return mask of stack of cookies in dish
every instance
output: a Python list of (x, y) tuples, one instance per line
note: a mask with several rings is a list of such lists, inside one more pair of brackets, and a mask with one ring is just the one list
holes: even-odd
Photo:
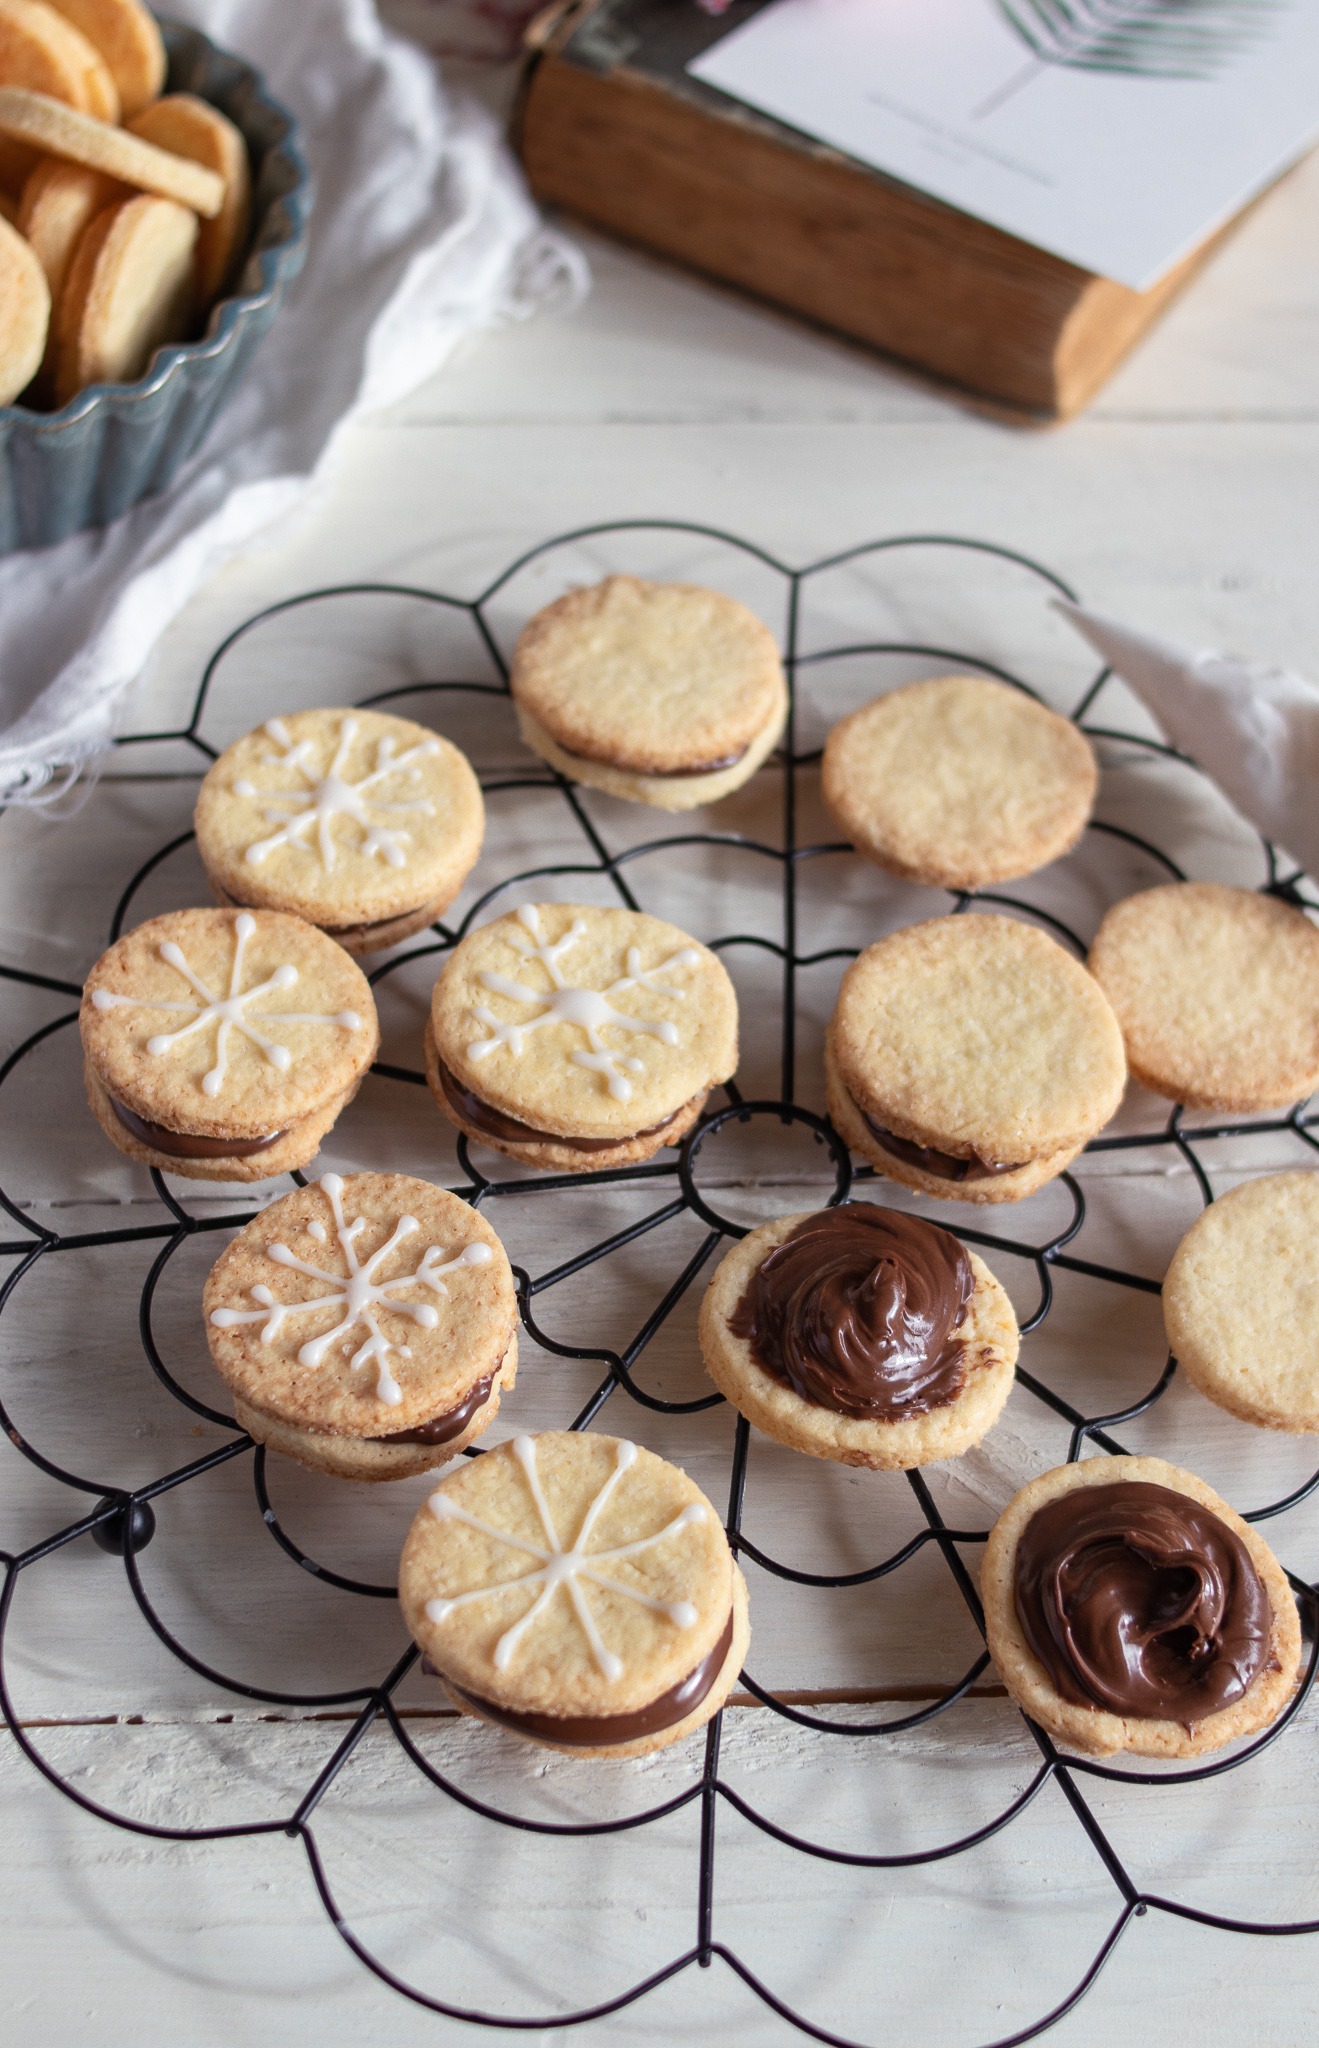
[(58, 408), (90, 384), (132, 382), (144, 373), (157, 347), (202, 333), (211, 308), (232, 284), (247, 243), (251, 203), (250, 167), (244, 137), (220, 110), (190, 93), (162, 95), (166, 53), (154, 18), (140, 0), (0, 0), (0, 401)]

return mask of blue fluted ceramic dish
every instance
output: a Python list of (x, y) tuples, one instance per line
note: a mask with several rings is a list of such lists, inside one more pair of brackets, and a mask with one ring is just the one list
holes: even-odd
[(170, 63), (166, 91), (189, 91), (213, 103), (235, 123), (247, 142), (253, 174), (253, 239), (236, 290), (212, 309), (204, 339), (160, 348), (143, 378), (132, 384), (90, 385), (57, 412), (41, 413), (18, 404), (0, 408), (0, 554), (53, 543), (84, 529), (108, 524), (144, 498), (165, 489), (233, 394), (274, 318), (284, 291), (303, 263), (311, 199), (310, 180), (292, 115), (266, 93), (258, 73), (192, 28), (161, 21)]

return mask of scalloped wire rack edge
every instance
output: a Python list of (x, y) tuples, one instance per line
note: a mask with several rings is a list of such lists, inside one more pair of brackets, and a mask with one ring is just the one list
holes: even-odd
[[(868, 2048), (796, 2011), (715, 1935), (717, 1816), (722, 1802), (779, 1844), (814, 1858), (863, 1869), (897, 1871), (957, 1856), (1001, 1832), (1053, 1781), (1113, 1883), (1118, 1910), (1077, 1983), (1054, 2007), (984, 2048), (1012, 2048), (1047, 2031), (1085, 1996), (1132, 1920), (1153, 1910), (1223, 1931), (1278, 1936), (1319, 1931), (1319, 1920), (1273, 1922), (1218, 1915), (1138, 1888), (1096, 1817), (1081, 1780), (1187, 1786), (1240, 1768), (1279, 1738), (1306, 1702), (1319, 1665), (1319, 1592), (1289, 1571), (1309, 1648), (1301, 1685), (1283, 1715), (1262, 1735), (1215, 1763), (1155, 1774), (1060, 1753), (1046, 1732), (1025, 1721), (1041, 1760), (1026, 1785), (990, 1821), (960, 1838), (905, 1854), (865, 1854), (809, 1840), (778, 1826), (719, 1776), (721, 1714), (706, 1729), (703, 1765), (686, 1790), (652, 1808), (602, 1822), (544, 1822), (503, 1810), (464, 1791), (419, 1751), (393, 1698), (420, 1653), (412, 1647), (374, 1687), (311, 1695), (260, 1688), (212, 1668), (186, 1649), (153, 1608), (135, 1560), (156, 1531), (151, 1501), (251, 1451), (256, 1503), (273, 1540), (298, 1568), (358, 1598), (394, 1599), (395, 1588), (346, 1578), (304, 1553), (280, 1525), (265, 1486), (265, 1451), (245, 1434), (129, 1493), (59, 1467), (26, 1438), (0, 1403), (0, 1423), (15, 1449), (47, 1476), (95, 1501), (90, 1511), (19, 1554), (0, 1553), (0, 1709), (16, 1742), (43, 1777), (84, 1811), (128, 1832), (162, 1841), (205, 1841), (279, 1833), (300, 1840), (322, 1907), (347, 1947), (377, 1979), (416, 2004), (451, 2019), (526, 2032), (568, 2027), (615, 2014), (682, 1972), (721, 1960), (766, 2007), (804, 2035), (837, 2048)], [(795, 1102), (797, 971), (859, 950), (798, 951), (796, 881), (799, 863), (847, 846), (797, 843), (797, 775), (820, 755), (796, 746), (796, 683), (800, 669), (846, 655), (926, 657), (952, 661), (1035, 694), (1021, 677), (974, 654), (919, 643), (882, 641), (800, 652), (800, 595), (811, 577), (882, 554), (921, 546), (962, 550), (1017, 566), (1058, 596), (1076, 597), (1060, 577), (1021, 552), (978, 539), (935, 533), (886, 537), (795, 570), (752, 542), (695, 521), (630, 519), (585, 526), (527, 549), (473, 600), (407, 585), (357, 582), (303, 593), (265, 608), (232, 630), (207, 660), (185, 728), (124, 735), (120, 746), (181, 740), (210, 762), (216, 754), (197, 731), (221, 662), (250, 631), (284, 612), (347, 596), (398, 596), (470, 615), (500, 682), (412, 682), (361, 700), (373, 705), (425, 693), (507, 694), (507, 664), (487, 619), (488, 608), (518, 573), (552, 549), (620, 533), (680, 533), (738, 550), (785, 580), (790, 711), (783, 746), (760, 773), (782, 776), (782, 846), (727, 832), (672, 833), (612, 855), (571, 782), (549, 767), (485, 782), (485, 790), (558, 789), (584, 837), (589, 859), (527, 869), (491, 885), (454, 929), (437, 922), (432, 941), (404, 948), (372, 973), (374, 984), (410, 961), (450, 950), (505, 890), (560, 875), (604, 877), (628, 908), (640, 908), (625, 871), (636, 860), (676, 846), (715, 845), (781, 865), (782, 939), (735, 933), (709, 941), (714, 951), (756, 946), (777, 958), (782, 978), (781, 1099), (749, 1102), (729, 1082), (724, 1106), (705, 1115), (670, 1159), (598, 1173), (492, 1180), (473, 1163), (465, 1136), (456, 1147), (466, 1182), (453, 1191), (476, 1206), (602, 1183), (678, 1183), (658, 1210), (537, 1277), (515, 1267), (522, 1323), (542, 1349), (564, 1358), (597, 1361), (604, 1377), (569, 1427), (584, 1430), (619, 1391), (644, 1410), (687, 1414), (722, 1404), (722, 1395), (671, 1403), (640, 1386), (633, 1372), (649, 1343), (724, 1241), (746, 1233), (711, 1207), (693, 1175), (702, 1143), (731, 1120), (765, 1116), (810, 1127), (834, 1166), (834, 1204), (875, 1172), (855, 1166), (828, 1122)], [(368, 1947), (339, 1908), (315, 1837), (314, 1811), (369, 1729), (383, 1721), (418, 1772), (447, 1798), (493, 1824), (547, 1836), (580, 1837), (634, 1830), (699, 1801), (694, 1943), (635, 1984), (587, 2008), (518, 2017), (456, 2005), (407, 1982)], [(4, 1660), (8, 1624), (19, 1575), (88, 1533), (104, 1552), (121, 1558), (135, 1604), (155, 1637), (190, 1670), (229, 1693), (274, 1707), (354, 1710), (347, 1732), (292, 1811), (264, 1821), (193, 1829), (146, 1824), (96, 1802), (62, 1776), (38, 1750), (14, 1709)], [(624, 1350), (562, 1344), (537, 1325), (535, 1297), (687, 1210), (709, 1226), (703, 1241)], [(24, 1235), (0, 1243), (0, 1255), (17, 1260), (0, 1288), (0, 1315), (32, 1269), (62, 1251), (162, 1240), (140, 1295), (140, 1337), (151, 1371), (184, 1408), (232, 1433), (234, 1421), (180, 1387), (161, 1356), (152, 1331), (152, 1301), (171, 1258), (194, 1234), (240, 1227), (252, 1212), (194, 1217), (156, 1170), (151, 1177), (170, 1222), (70, 1235), (46, 1229), (0, 1187), (0, 1205)], [(962, 1552), (989, 1532), (947, 1527), (918, 1469), (905, 1474), (925, 1526), (881, 1563), (847, 1574), (811, 1574), (767, 1554), (740, 1531), (750, 1429), (739, 1419), (731, 1462), (727, 1527), (734, 1550), (770, 1574), (804, 1587), (857, 1587), (879, 1581), (933, 1545), (982, 1636), (983, 1609)], [(1039, 1281), (1038, 1305), (1020, 1324), (1023, 1337), (1039, 1327), (1051, 1309), (1053, 1268), (1156, 1295), (1159, 1282), (1068, 1254), (1086, 1216), (1078, 1181), (1064, 1173), (1073, 1215), (1042, 1245), (950, 1222), (958, 1237), (1032, 1263)], [(1088, 1151), (1173, 1149), (1190, 1169), (1205, 1204), (1214, 1198), (1198, 1143), (1288, 1132), (1316, 1151), (1319, 1115), (1302, 1104), (1280, 1118), (1185, 1128), (1179, 1107), (1156, 1132), (1096, 1138)], [(760, 1703), (797, 1725), (851, 1742), (894, 1735), (932, 1721), (966, 1696), (991, 1661), (983, 1651), (957, 1682), (919, 1709), (885, 1721), (839, 1724), (778, 1699), (745, 1670), (739, 1682)], [(1171, 1356), (1154, 1387), (1121, 1411), (1087, 1417), (1019, 1364), (1017, 1381), (1071, 1428), (1069, 1461), (1090, 1445), (1113, 1455), (1124, 1450), (1111, 1431), (1149, 1410), (1165, 1392), (1177, 1369)], [(1093, 739), (1123, 742), (1195, 767), (1189, 757), (1164, 743), (1087, 720), (1111, 672), (1100, 668), (1069, 715)], [(985, 901), (1041, 922), (1083, 958), (1084, 941), (1048, 911), (1000, 892), (953, 892), (954, 912)], [(1319, 911), (1301, 871), (1284, 872), (1276, 849), (1263, 839), (1267, 894)], [(116, 939), (147, 877), (194, 836), (179, 834), (138, 867), (118, 903), (108, 938)], [(35, 1029), (0, 1067), (0, 1087), (38, 1045), (76, 1022), (76, 1009)], [(1129, 842), (1178, 880), (1183, 871), (1153, 843), (1119, 826), (1092, 821), (1091, 828)], [(77, 999), (81, 986), (17, 968), (0, 967), (2, 979)], [(1319, 1489), (1319, 1470), (1288, 1495), (1246, 1515), (1254, 1523), (1280, 1515)], [(374, 1072), (403, 1086), (426, 1085), (422, 1072), (378, 1062)]]

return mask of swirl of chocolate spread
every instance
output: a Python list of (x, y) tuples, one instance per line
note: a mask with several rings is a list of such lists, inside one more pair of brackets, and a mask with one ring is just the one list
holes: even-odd
[(914, 1216), (867, 1204), (850, 1204), (809, 1217), (769, 1253), (753, 1275), (729, 1322), (732, 1332), (748, 1341), (754, 1357), (772, 1376), (815, 1405), (859, 1419), (894, 1421), (948, 1404), (961, 1392), (965, 1372), (965, 1346), (955, 1338), (976, 1285), (967, 1254), (950, 1232)]
[(1127, 1717), (1178, 1721), (1188, 1729), (1239, 1700), (1272, 1658), (1272, 1610), (1269, 1597), (1242, 1539), (1209, 1509), (1178, 1491), (1141, 1480), (1073, 1487), (1035, 1512), (1018, 1538), (1014, 1571), (1014, 1606), (1025, 1638), (1064, 1700)]

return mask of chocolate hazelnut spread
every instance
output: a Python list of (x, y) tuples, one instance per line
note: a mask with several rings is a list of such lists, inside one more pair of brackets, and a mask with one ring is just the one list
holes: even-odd
[(460, 1081), (438, 1058), (436, 1064), (441, 1085), (448, 1101), (463, 1120), (484, 1135), (509, 1142), (535, 1142), (556, 1144), (587, 1154), (611, 1150), (635, 1137), (650, 1137), (662, 1131), (683, 1113), (680, 1109), (656, 1125), (636, 1133), (598, 1139), (573, 1137), (542, 1131), (521, 1122), (491, 1105)]
[(755, 1359), (774, 1377), (807, 1401), (850, 1417), (888, 1422), (931, 1411), (957, 1398), (965, 1379), (965, 1345), (956, 1336), (976, 1286), (967, 1252), (949, 1232), (922, 1219), (869, 1204), (849, 1204), (806, 1219), (759, 1265), (729, 1321), (733, 1334), (747, 1339)]
[(409, 1430), (369, 1439), (373, 1442), (396, 1445), (417, 1444), (432, 1446), (451, 1441), (460, 1435), (489, 1398), (494, 1380), (500, 1368), (496, 1367), (491, 1373), (474, 1385), (459, 1405)]
[(282, 1130), (254, 1139), (233, 1139), (181, 1133), (143, 1118), (111, 1096), (109, 1100), (118, 1120), (131, 1134), (156, 1151), (169, 1156), (191, 1159), (251, 1157), (272, 1147), (286, 1134)]
[[(361, 942), (396, 925), (402, 917), (409, 915), (407, 910), (379, 920), (343, 926), (321, 925), (327, 934), (339, 941), (351, 939)], [(241, 901), (212, 878), (211, 885), (218, 900), (226, 906), (238, 908), (244, 907)]]
[(884, 1149), (894, 1156), (939, 1178), (956, 1182), (994, 1177), (1018, 1170), (1019, 1165), (1027, 1162), (1006, 1163), (987, 1161), (973, 1151), (967, 1158), (960, 1157), (898, 1137), (864, 1111), (860, 1111), (865, 1123)]
[(637, 1740), (673, 1726), (695, 1711), (709, 1693), (724, 1666), (734, 1637), (732, 1611), (716, 1645), (686, 1677), (638, 1710), (611, 1716), (567, 1716), (510, 1710), (449, 1683), (452, 1690), (498, 1724), (519, 1732), (576, 1747), (600, 1747)]
[(1037, 1510), (1019, 1536), (1013, 1572), (1016, 1614), (1029, 1646), (1063, 1699), (1126, 1717), (1177, 1721), (1188, 1729), (1239, 1700), (1272, 1659), (1272, 1610), (1267, 1592), (1242, 1539), (1209, 1509), (1180, 1492), (1141, 1480), (1074, 1487)]
[(587, 755), (580, 750), (569, 749), (556, 739), (553, 743), (567, 759), (581, 762), (585, 765), (608, 766), (625, 773), (639, 775), (648, 780), (670, 780), (714, 774), (730, 768), (742, 760), (749, 749), (749, 745), (715, 759), (676, 769), (658, 770), (643, 767), (603, 751)]

